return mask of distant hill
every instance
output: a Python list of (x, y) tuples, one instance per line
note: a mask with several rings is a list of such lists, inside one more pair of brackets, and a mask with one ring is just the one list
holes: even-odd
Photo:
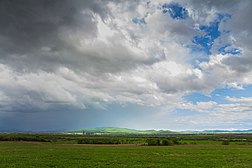
[(66, 131), (64, 132), (73, 133), (84, 133), (82, 132), (89, 133), (95, 133), (114, 134), (210, 134), (227, 133), (252, 133), (252, 129), (248, 130), (212, 130), (194, 131), (183, 131), (175, 132), (168, 130), (141, 130), (124, 128), (112, 127), (99, 127), (95, 128), (85, 128), (76, 130)]
[(112, 127), (100, 127), (96, 128), (85, 128), (77, 130), (69, 131), (66, 132), (76, 133), (80, 133), (84, 132), (89, 133), (100, 133), (117, 134), (167, 134), (176, 133), (169, 130), (140, 130), (124, 128)]
[(201, 132), (212, 133), (252, 133), (252, 130), (205, 130)]
[(189, 133), (204, 134), (209, 134), (207, 133), (211, 134), (226, 133), (252, 133), (252, 129), (248, 130), (210, 130), (196, 131), (182, 131), (179, 133)]

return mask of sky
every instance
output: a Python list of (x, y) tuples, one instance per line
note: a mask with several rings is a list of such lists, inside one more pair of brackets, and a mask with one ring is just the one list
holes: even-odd
[(217, 129), (252, 129), (252, 20), (252, 1), (246, 0), (133, 0), (35, 0), (0, 0), (0, 131), (54, 131), (71, 130), (90, 127), (122, 127), (140, 129), (196, 130)]

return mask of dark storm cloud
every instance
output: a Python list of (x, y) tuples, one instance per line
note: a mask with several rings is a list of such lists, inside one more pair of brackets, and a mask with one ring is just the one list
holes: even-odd
[[(44, 0), (40, 1), (26, 0), (22, 1), (6, 0), (2, 0), (0, 3), (0, 56), (1, 62), (9, 64), (16, 68), (27, 69), (27, 67), (34, 69), (38, 68), (51, 69), (54, 64), (52, 63), (63, 63), (68, 60), (63, 59), (64, 55), (73, 55), (78, 53), (72, 53), (74, 50), (62, 39), (61, 30), (70, 30), (73, 32), (80, 30), (85, 33), (85, 37), (95, 37), (97, 32), (96, 24), (93, 20), (93, 17), (91, 12), (81, 12), (87, 10), (97, 14), (102, 18), (104, 18), (107, 12), (103, 8), (106, 1), (87, 1), (53, 0)], [(97, 5), (98, 2), (102, 4)]]
[(3, 41), (1, 41), (1, 49), (7, 50), (11, 52), (26, 53), (27, 51), (37, 49), (38, 47), (52, 45), (49, 47), (60, 47), (60, 40), (57, 33), (60, 27), (65, 27), (73, 29), (77, 27), (85, 30), (87, 34), (94, 36), (96, 32), (95, 31), (95, 27), (91, 20), (93, 16), (87, 15), (81, 16), (81, 10), (89, 9), (96, 13), (102, 14), (101, 5), (97, 5), (94, 3), (98, 1), (80, 1), (58, 0), (48, 0), (36, 1), (30, 0), (18, 1), (8, 0), (4, 0), (0, 2), (1, 9), (0, 12), (0, 31), (2, 39), (6, 39), (6, 43)]
[[(20, 1), (8, 0), (4, 0), (0, 2), (0, 62), (8, 65), (20, 72), (35, 71), (41, 69), (45, 71), (55, 71), (55, 68), (62, 65), (70, 67), (78, 71), (82, 69), (99, 73), (108, 72), (116, 72), (122, 69), (128, 69), (135, 65), (135, 61), (142, 62), (145, 60), (138, 59), (128, 48), (124, 46), (123, 41), (111, 39), (111, 45), (109, 46), (105, 43), (98, 42), (93, 48), (88, 47), (82, 50), (83, 40), (91, 41), (96, 39), (98, 31), (97, 25), (99, 17), (103, 21), (108, 17), (113, 18), (107, 6), (108, 1), (94, 0), (96, 1), (86, 1), (78, 0), (74, 1), (68, 0), (42, 0), (38, 1), (28, 0)], [(119, 39), (124, 37), (120, 35)]]

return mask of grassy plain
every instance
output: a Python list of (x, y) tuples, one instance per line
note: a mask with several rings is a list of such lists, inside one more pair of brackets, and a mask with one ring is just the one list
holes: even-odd
[(234, 145), (208, 144), (186, 145), (162, 146), (156, 146), (124, 145), (110, 145), (66, 144), (61, 144), (45, 142), (32, 142), (16, 141), (14, 142), (7, 141), (3, 142), (0, 142), (0, 167), (6, 168), (11, 167), (93, 167), (147, 167), (151, 168), (158, 167), (188, 167), (186, 168), (195, 167), (225, 167), (229, 168), (236, 167), (252, 167), (252, 145)]

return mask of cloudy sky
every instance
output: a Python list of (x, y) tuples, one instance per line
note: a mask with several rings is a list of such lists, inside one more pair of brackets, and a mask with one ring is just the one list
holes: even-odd
[(141, 129), (199, 130), (210, 129), (252, 129), (252, 29), (252, 0), (180, 0), (176, 1), (170, 0), (53, 0), (0, 0), (0, 131), (48, 131), (67, 130), (88, 127), (104, 127), (111, 126)]

